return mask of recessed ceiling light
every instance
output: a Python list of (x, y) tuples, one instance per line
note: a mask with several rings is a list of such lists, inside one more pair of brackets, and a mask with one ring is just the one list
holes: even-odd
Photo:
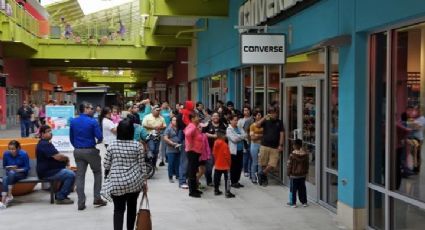
[(69, 63), (71, 61), (69, 59), (65, 59), (64, 61), (65, 63)]
[(127, 63), (130, 64), (133, 62), (130, 60), (128, 60)]

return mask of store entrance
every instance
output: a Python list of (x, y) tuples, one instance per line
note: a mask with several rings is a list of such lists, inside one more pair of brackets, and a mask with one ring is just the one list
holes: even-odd
[[(284, 86), (284, 118), (286, 134), (286, 147), (284, 161), (288, 159), (289, 154), (292, 150), (292, 144), (295, 139), (302, 139), (304, 149), (309, 155), (309, 172), (306, 180), (308, 196), (313, 200), (318, 201), (318, 197), (320, 186), (320, 174), (322, 150), (321, 145), (322, 121), (323, 101), (322, 97), (324, 88), (324, 77), (304, 78), (300, 78), (284, 79)], [(286, 172), (286, 164), (283, 164), (283, 172)], [(289, 184), (289, 178), (285, 178), (286, 184)]]

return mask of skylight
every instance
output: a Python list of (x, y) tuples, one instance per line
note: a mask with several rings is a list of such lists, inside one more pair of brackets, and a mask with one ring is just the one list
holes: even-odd
[(63, 2), (63, 0), (41, 0), (41, 5), (44, 6), (59, 2)]
[(82, 10), (85, 15), (91, 14), (96, 12), (111, 8), (124, 4), (134, 1), (132, 0), (78, 0), (78, 2)]

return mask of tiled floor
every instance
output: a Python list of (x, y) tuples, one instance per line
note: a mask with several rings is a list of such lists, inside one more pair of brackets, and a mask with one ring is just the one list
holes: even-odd
[[(339, 225), (335, 220), (335, 215), (321, 207), (313, 204), (306, 208), (291, 208), (284, 205), (287, 201), (288, 193), (287, 189), (279, 185), (271, 185), (265, 188), (253, 185), (244, 178), (242, 182), (246, 187), (242, 189), (232, 190), (237, 196), (233, 199), (226, 199), (222, 196), (214, 196), (212, 188), (207, 188), (201, 200), (188, 197), (187, 190), (178, 189), (177, 184), (169, 184), (166, 174), (166, 168), (161, 166), (154, 178), (149, 181), (149, 194), (153, 225), (153, 229), (158, 230), (183, 229), (187, 230), (248, 229), (282, 230), (287, 229), (322, 229), (326, 230), (337, 229)], [(40, 190), (38, 186), (35, 192), (29, 195), (15, 198), (14, 205), (5, 210), (0, 210), (0, 228), (9, 230), (30, 228), (34, 230), (64, 229), (79, 229), (98, 230), (112, 229), (113, 205), (109, 203), (107, 207), (95, 208), (91, 205), (93, 178), (92, 173), (89, 169), (86, 178), (86, 191), (88, 208), (84, 211), (77, 211), (77, 205), (65, 206), (53, 205), (49, 204), (49, 192)], [(76, 194), (72, 193), (70, 197), (76, 200)], [(102, 146), (101, 151), (105, 151)]]

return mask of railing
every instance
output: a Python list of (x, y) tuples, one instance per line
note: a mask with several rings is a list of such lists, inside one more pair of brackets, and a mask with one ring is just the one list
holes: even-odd
[(40, 26), (39, 21), (35, 18), (22, 7), (24, 6), (19, 5), (19, 4), (12, 0), (0, 0), (0, 13), (7, 15), (11, 21), (15, 22), (16, 24), (28, 32), (36, 36), (36, 37), (40, 37)]

